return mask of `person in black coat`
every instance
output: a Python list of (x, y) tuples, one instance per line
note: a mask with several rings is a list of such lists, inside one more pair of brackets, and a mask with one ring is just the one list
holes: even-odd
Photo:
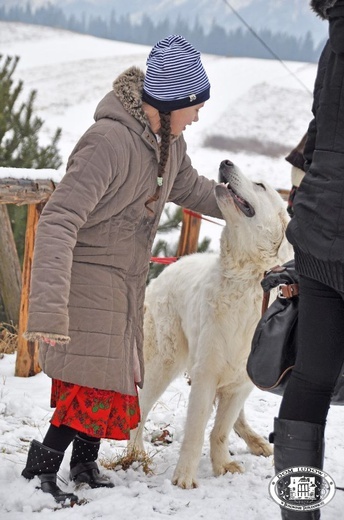
[[(298, 337), (298, 349), (296, 363), (283, 397), (278, 417), (274, 421), (274, 431), (271, 435), (271, 440), (274, 444), (274, 454), (276, 474), (289, 467), (308, 466), (322, 469), (324, 456), (324, 431), (332, 394), (344, 360), (344, 0), (312, 0), (310, 4), (313, 10), (329, 23), (329, 38), (320, 56), (314, 90), (312, 113), (314, 117), (309, 125), (304, 152), (304, 168), (306, 173), (295, 196), (293, 207), (294, 215), (287, 227), (287, 237), (294, 248), (296, 269), (300, 278)], [(319, 520), (320, 510), (301, 512), (281, 507), (282, 520)]]

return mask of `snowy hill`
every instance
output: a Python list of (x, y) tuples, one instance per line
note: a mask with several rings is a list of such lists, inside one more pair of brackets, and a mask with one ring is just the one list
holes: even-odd
[[(211, 178), (217, 178), (218, 164), (226, 157), (237, 163), (247, 175), (268, 181), (277, 188), (288, 188), (290, 184), (290, 168), (284, 157), (296, 144), (307, 128), (311, 115), (311, 97), (316, 68), (315, 64), (295, 62), (280, 63), (274, 60), (261, 60), (204, 55), (203, 59), (211, 84), (211, 97), (200, 114), (200, 121), (185, 133), (191, 158), (199, 172)], [(15, 75), (24, 81), (25, 92), (37, 90), (36, 108), (45, 122), (42, 138), (52, 134), (57, 127), (62, 127), (62, 138), (60, 144), (63, 161), (60, 174), (64, 172), (67, 159), (78, 138), (93, 121), (93, 113), (98, 102), (112, 87), (113, 80), (127, 67), (135, 65), (145, 69), (145, 61), (150, 48), (139, 45), (100, 39), (94, 37), (51, 28), (16, 23), (0, 22), (0, 53), (21, 56)], [(205, 222), (200, 234), (213, 237), (215, 242), (219, 234), (219, 226), (208, 226)], [(255, 143), (253, 152), (250, 145), (253, 139)], [(213, 148), (204, 145), (211, 143)]]
[[(199, 122), (186, 131), (189, 154), (200, 173), (212, 178), (217, 178), (218, 165), (222, 159), (228, 158), (237, 163), (247, 175), (268, 181), (277, 188), (288, 188), (290, 184), (290, 168), (284, 157), (296, 144), (307, 128), (311, 115), (311, 97), (316, 68), (315, 64), (295, 62), (280, 63), (274, 60), (261, 60), (204, 55), (203, 59), (211, 84), (211, 97), (202, 110)], [(16, 23), (0, 22), (0, 53), (21, 56), (15, 75), (24, 81), (25, 91), (38, 90), (36, 106), (45, 123), (42, 138), (46, 135), (51, 135), (57, 127), (62, 127), (62, 138), (60, 144), (63, 161), (60, 174), (64, 172), (67, 159), (78, 138), (93, 121), (93, 113), (98, 102), (112, 87), (113, 80), (127, 67), (135, 64), (145, 70), (145, 61), (150, 48), (139, 45), (100, 39), (94, 37), (51, 28)], [(205, 222), (200, 235), (209, 233), (216, 241), (219, 234), (218, 226), (208, 226)], [(252, 140), (255, 144), (253, 151)]]
[[(284, 64), (273, 60), (255, 60), (204, 55), (203, 59), (211, 82), (211, 98), (202, 111), (200, 122), (187, 132), (189, 145), (196, 161), (198, 154), (204, 155), (203, 145), (209, 136), (219, 135), (225, 138), (234, 138), (238, 141), (244, 137), (253, 137), (262, 143), (262, 153), (260, 157), (265, 163), (263, 175), (271, 177), (278, 188), (288, 184), (288, 166), (283, 159), (284, 152), (294, 146), (306, 128), (310, 119), (311, 96), (316, 68), (315, 64), (288, 62)], [(112, 87), (112, 82), (121, 71), (133, 64), (144, 69), (148, 47), (120, 42), (105, 40), (61, 30), (14, 23), (0, 22), (0, 50), (3, 55), (20, 55), (20, 61), (15, 74), (23, 80), (26, 91), (34, 89), (38, 90), (37, 107), (50, 130), (60, 125), (63, 130), (62, 151), (65, 161), (79, 135), (92, 122), (93, 112), (99, 100)], [(242, 144), (245, 157), (229, 148), (224, 151), (236, 160), (236, 154), (243, 168), (254, 174), (253, 156), (246, 157), (247, 145)], [(281, 144), (281, 154), (277, 159), (270, 156), (265, 143)], [(214, 171), (214, 163), (205, 165), (202, 158), (199, 164)], [(222, 157), (223, 153), (216, 152), (217, 156)]]

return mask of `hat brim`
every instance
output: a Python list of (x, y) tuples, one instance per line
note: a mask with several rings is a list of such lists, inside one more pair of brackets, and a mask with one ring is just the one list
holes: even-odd
[(192, 94), (185, 98), (173, 100), (160, 100), (155, 98), (150, 95), (143, 88), (142, 96), (142, 100), (155, 108), (159, 110), (159, 112), (165, 113), (190, 107), (195, 105), (202, 104), (210, 98), (210, 86), (202, 92), (197, 94)]

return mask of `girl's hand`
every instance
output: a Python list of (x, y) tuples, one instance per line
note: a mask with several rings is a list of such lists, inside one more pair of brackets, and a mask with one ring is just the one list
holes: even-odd
[(52, 346), (55, 346), (56, 344), (56, 340), (54, 340), (50, 338), (42, 338), (43, 341), (48, 344)]

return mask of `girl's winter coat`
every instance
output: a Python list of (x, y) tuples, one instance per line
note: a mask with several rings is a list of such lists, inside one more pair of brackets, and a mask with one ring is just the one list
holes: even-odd
[(173, 140), (159, 200), (149, 205), (153, 213), (147, 210), (145, 203), (156, 189), (159, 154), (159, 146), (142, 110), (141, 97), (144, 73), (132, 66), (114, 82), (114, 89), (105, 96), (96, 109), (95, 122), (80, 139), (69, 158), (66, 174), (45, 207), (38, 226), (32, 274), (27, 338), (38, 339), (47, 336), (61, 340), (54, 346), (40, 343), (40, 365), (50, 377), (67, 382), (134, 395), (136, 391), (134, 381), (134, 366), (137, 351), (143, 381), (143, 311), (145, 287), (152, 245), (165, 202), (172, 201), (181, 206), (215, 217), (221, 217), (214, 194), (215, 182), (199, 175), (191, 164), (182, 135)]

